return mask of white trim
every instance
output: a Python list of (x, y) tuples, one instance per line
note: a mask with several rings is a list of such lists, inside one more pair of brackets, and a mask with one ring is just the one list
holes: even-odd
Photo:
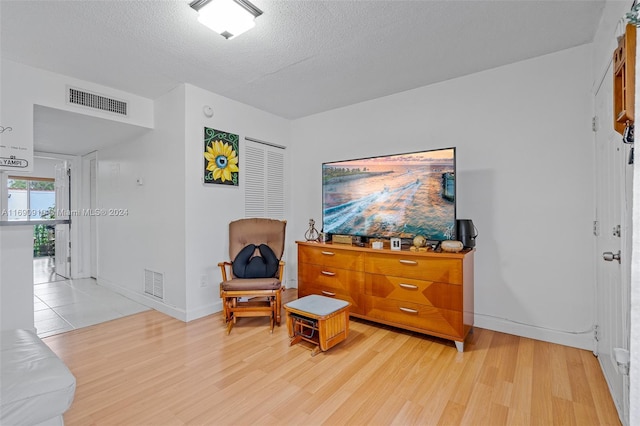
[[(83, 272), (84, 278), (88, 278), (92, 276), (91, 271), (91, 240), (90, 231), (91, 233), (90, 223), (91, 217), (81, 216), (77, 219), (81, 219), (80, 228), (80, 235), (81, 243), (83, 248), (81, 261), (83, 266)], [(98, 160), (97, 150), (81, 156), (82, 167), (81, 182), (81, 197), (80, 204), (82, 209), (87, 209), (91, 208), (90, 201), (90, 187), (91, 183), (90, 174), (90, 163), (92, 159)]]
[(107, 279), (98, 277), (96, 281), (98, 284), (141, 304), (185, 322), (187, 316), (185, 311), (174, 306), (168, 305), (152, 297), (138, 292), (134, 292)]
[(594, 350), (594, 343), (593, 334), (591, 331), (580, 333), (572, 333), (548, 329), (544, 329), (534, 326), (517, 323), (508, 320), (488, 316), (476, 313), (474, 316), (474, 327), (482, 328), (490, 330), (519, 336), (558, 344), (592, 351)]
[[(214, 302), (197, 308), (186, 312), (186, 320), (187, 322), (221, 312), (223, 307), (222, 306), (222, 300), (218, 300)], [(220, 323), (222, 327), (223, 321), (222, 315), (220, 316)]]
[(257, 143), (269, 146), (280, 149), (286, 150), (285, 146), (273, 143), (258, 139), (250, 137), (244, 137), (245, 141), (248, 141)]

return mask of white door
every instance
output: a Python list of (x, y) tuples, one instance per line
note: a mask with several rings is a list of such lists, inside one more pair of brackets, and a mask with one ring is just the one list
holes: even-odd
[(629, 349), (630, 333), (630, 288), (632, 181), (633, 165), (629, 165), (630, 145), (622, 143), (622, 136), (613, 130), (612, 71), (610, 67), (595, 97), (596, 119), (595, 155), (596, 167), (596, 222), (594, 229), (596, 236), (596, 311), (597, 339), (595, 352), (598, 358), (623, 424), (628, 424), (629, 406), (629, 375), (620, 374), (614, 355), (614, 348)]
[[(69, 195), (70, 181), (69, 169), (67, 160), (55, 165), (55, 190), (56, 220), (68, 220), (70, 211), (70, 197)], [(56, 274), (66, 278), (70, 278), (70, 238), (69, 233), (70, 227), (70, 223), (63, 223), (55, 225), (55, 264)]]

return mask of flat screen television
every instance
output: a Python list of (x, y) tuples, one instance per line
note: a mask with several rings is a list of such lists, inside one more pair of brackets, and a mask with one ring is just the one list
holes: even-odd
[(420, 234), (430, 240), (442, 241), (456, 238), (456, 191), (455, 174), (456, 170), (455, 147), (423, 151), (322, 163), (323, 231), (329, 234), (339, 234), (372, 238), (412, 238)]

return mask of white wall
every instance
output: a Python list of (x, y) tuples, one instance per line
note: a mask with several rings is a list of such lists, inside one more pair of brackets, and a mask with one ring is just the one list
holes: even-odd
[(18, 225), (20, 226), (0, 226), (0, 330), (20, 328), (35, 331), (34, 322), (34, 307), (33, 300), (34, 296), (33, 273), (33, 226)]
[[(290, 121), (212, 93), (191, 85), (186, 85), (186, 123), (184, 140), (185, 200), (185, 218), (184, 229), (186, 241), (186, 250), (184, 254), (186, 265), (186, 285), (188, 321), (221, 310), (218, 285), (221, 277), (217, 263), (228, 259), (228, 222), (244, 217), (244, 205), (245, 181), (243, 175), (245, 136), (288, 147), (290, 143)], [(204, 147), (203, 140), (204, 126), (240, 135), (239, 156), (239, 187), (203, 184)], [(297, 256), (291, 235), (284, 257), (286, 261)], [(202, 113), (205, 105), (211, 106), (215, 114), (209, 119)], [(289, 158), (289, 148), (284, 155)]]
[(303, 236), (309, 218), (321, 219), (321, 162), (452, 146), (457, 147), (457, 198), (458, 218), (471, 218), (479, 231), (475, 261), (475, 324), (480, 327), (591, 349), (594, 314), (594, 288), (592, 220), (594, 209), (592, 135), (590, 125), (592, 110), (591, 45), (586, 45), (557, 53), (297, 120), (292, 125), (293, 148), (292, 187), (295, 222), (292, 232)]
[(10, 170), (7, 174), (14, 176), (41, 177), (39, 178), (55, 178), (55, 169), (56, 165), (62, 162), (62, 160), (50, 158), (39, 157), (37, 153), (36, 153), (34, 158), (33, 171), (28, 173), (17, 170), (14, 172)]
[[(228, 259), (228, 222), (244, 217), (243, 146), (245, 136), (274, 142), (285, 146), (289, 144), (289, 121), (187, 84), (179, 87), (155, 102), (156, 129), (139, 139), (98, 151), (98, 208), (128, 208), (128, 217), (98, 218), (98, 282), (179, 319), (189, 321), (221, 310), (218, 286), (221, 278), (217, 263)], [(202, 184), (204, 157), (203, 135), (205, 126), (240, 134), (240, 185), (236, 187)], [(163, 303), (143, 294), (142, 280), (144, 268), (165, 274), (165, 297)], [(213, 119), (203, 115), (203, 105), (210, 105), (214, 111)], [(138, 178), (143, 178), (143, 186), (135, 184)]]
[[(2, 89), (1, 98), (0, 120), (2, 126), (11, 127), (12, 131), (3, 133), (0, 137), (0, 141), (7, 144), (14, 140), (19, 141), (20, 146), (28, 147), (27, 155), (30, 159), (33, 154), (34, 122), (33, 123), (34, 105), (40, 105), (49, 107), (136, 125), (149, 128), (153, 127), (153, 115), (151, 101), (142, 97), (89, 82), (76, 79), (3, 59), (1, 65), (1, 78), (0, 85)], [(66, 90), (68, 86), (74, 87), (95, 93), (127, 101), (129, 105), (127, 118), (119, 116), (66, 103)], [(26, 171), (31, 171), (34, 163), (30, 163)]]
[[(0, 125), (13, 128), (12, 132), (5, 132), (0, 137), (3, 143), (15, 138), (25, 141), (32, 148), (34, 123), (33, 118), (34, 104), (112, 120), (120, 121), (148, 128), (153, 126), (153, 105), (150, 100), (131, 94), (81, 80), (35, 68), (3, 59), (0, 63), (0, 84), (1, 92)], [(0, 243), (0, 268), (2, 279), (2, 296), (0, 303), (3, 318), (15, 314), (17, 318), (29, 318), (30, 327), (33, 328), (33, 308), (32, 243), (33, 227), (20, 226), (12, 230), (8, 227), (2, 230), (2, 243)], [(129, 117), (116, 117), (111, 114), (67, 104), (65, 95), (67, 85), (129, 101)], [(14, 246), (10, 241), (23, 240), (13, 236), (21, 228), (23, 236), (29, 234), (29, 251), (21, 245)], [(72, 199), (71, 209), (78, 208), (80, 190), (76, 190)], [(78, 251), (82, 244), (73, 244), (72, 249), (72, 259), (81, 258)], [(82, 221), (75, 221), (72, 225), (71, 235), (79, 235), (80, 231), (77, 225)], [(13, 171), (1, 173), (0, 183), (6, 186), (6, 176)], [(5, 207), (5, 197), (0, 197), (0, 209)], [(30, 293), (25, 292), (23, 288), (30, 288)], [(76, 264), (72, 263), (72, 268), (77, 268)], [(24, 269), (28, 263), (29, 267)]]
[[(138, 301), (182, 320), (186, 319), (185, 272), (185, 237), (184, 232), (185, 210), (184, 147), (184, 87), (180, 86), (154, 102), (156, 128), (139, 138), (97, 151), (97, 208), (102, 209), (126, 209), (126, 216), (106, 216), (97, 218), (98, 272), (98, 283), (109, 287)], [(144, 295), (144, 269), (164, 274), (164, 301)], [(143, 185), (137, 184), (140, 178)]]
[[(5, 110), (1, 118), (11, 124), (13, 131), (24, 131), (26, 136), (33, 140), (33, 105), (39, 105), (129, 124), (149, 128), (153, 128), (153, 106), (151, 100), (133, 94), (97, 84), (17, 63), (3, 58), (2, 63), (2, 87), (3, 107), (5, 100), (10, 106), (7, 110), (15, 112), (5, 119)], [(66, 103), (66, 90), (69, 86), (85, 90), (102, 95), (124, 100), (129, 104), (128, 116), (124, 117), (114, 115), (103, 111), (70, 104)]]
[[(14, 140), (20, 140), (19, 146), (29, 146), (29, 156), (33, 156), (34, 122), (34, 106), (39, 105), (80, 114), (131, 124), (147, 128), (153, 128), (153, 104), (151, 100), (135, 95), (96, 84), (3, 59), (0, 63), (0, 125), (13, 128), (11, 132), (7, 131), (0, 134), (0, 143), (7, 144)], [(92, 92), (125, 100), (129, 103), (129, 113), (127, 117), (119, 117), (109, 113), (66, 103), (66, 90), (69, 86), (87, 90)], [(31, 161), (28, 168), (19, 170), (23, 172), (32, 172), (35, 163)], [(0, 198), (0, 209), (5, 207), (5, 198)], [(0, 173), (7, 174), (14, 174), (17, 170), (9, 170)]]

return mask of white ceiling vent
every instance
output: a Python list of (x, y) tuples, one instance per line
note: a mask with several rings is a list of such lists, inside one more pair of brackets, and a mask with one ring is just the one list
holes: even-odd
[(164, 286), (164, 278), (162, 273), (156, 272), (150, 270), (144, 269), (144, 293), (158, 298), (163, 300)]
[(83, 106), (113, 113), (120, 115), (127, 116), (127, 103), (123, 101), (111, 98), (75, 88), (68, 87), (67, 96), (67, 102), (71, 104)]

